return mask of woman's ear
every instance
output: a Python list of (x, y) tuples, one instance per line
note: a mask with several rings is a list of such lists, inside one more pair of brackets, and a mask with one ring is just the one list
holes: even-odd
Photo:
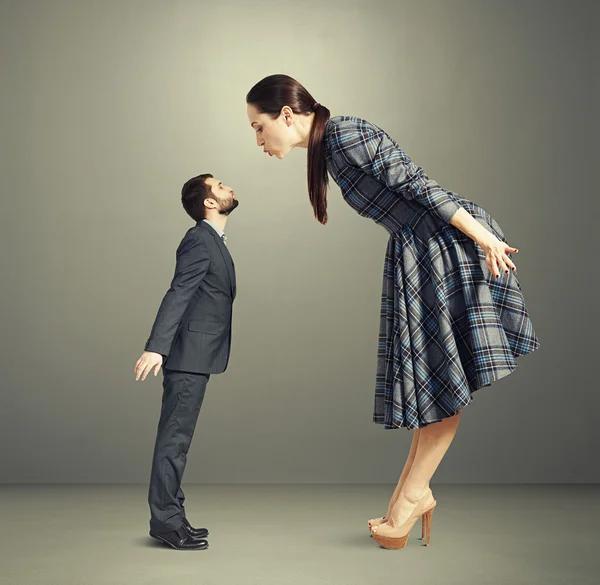
[(293, 124), (294, 120), (294, 115), (293, 110), (287, 105), (282, 108), (281, 112), (281, 116), (283, 116), (283, 121), (287, 124), (285, 125), (290, 126)]

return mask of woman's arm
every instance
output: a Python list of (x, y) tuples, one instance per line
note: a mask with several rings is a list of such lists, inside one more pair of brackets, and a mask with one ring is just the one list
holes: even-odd
[(515, 265), (506, 253), (518, 251), (500, 240), (483, 226), (447, 191), (421, 173), (419, 168), (391, 137), (380, 128), (364, 120), (355, 119), (343, 121), (334, 127), (330, 139), (332, 148), (345, 164), (373, 177), (393, 191), (401, 194), (404, 198), (413, 199), (434, 213), (441, 219), (459, 229), (473, 240), (485, 251), (486, 263), (494, 277), (498, 278), (501, 270), (507, 273), (509, 269), (516, 270)]
[(509, 269), (515, 270), (517, 268), (507, 254), (510, 252), (518, 253), (518, 250), (501, 241), (491, 232), (482, 225), (469, 213), (462, 207), (450, 218), (450, 224), (454, 226), (468, 236), (485, 251), (486, 259), (486, 263), (492, 274), (497, 278), (500, 276), (499, 269), (508, 274)]
[(361, 119), (347, 119), (334, 125), (329, 136), (330, 146), (336, 160), (343, 167), (351, 167), (373, 177), (391, 191), (397, 193), (407, 200), (414, 200), (448, 224), (450, 219), (461, 206), (453, 195), (440, 187), (435, 181), (428, 179), (424, 173), (385, 131), (373, 124)]

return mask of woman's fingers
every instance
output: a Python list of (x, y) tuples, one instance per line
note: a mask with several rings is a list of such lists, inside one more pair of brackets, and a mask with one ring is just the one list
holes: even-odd
[(510, 253), (518, 253), (518, 249), (507, 245), (505, 246), (504, 255), (504, 261), (507, 266), (514, 271), (515, 269), (516, 271), (516, 266), (512, 261), (512, 259), (507, 255)]
[(505, 262), (511, 270), (515, 271), (516, 270), (516, 266), (510, 257), (506, 256), (505, 258)]
[(507, 255), (491, 255), (487, 260), (488, 267), (494, 278), (499, 278), (502, 273), (507, 274), (512, 270), (516, 270), (516, 266), (512, 261)]
[(506, 274), (508, 274), (509, 270), (505, 260), (508, 257), (505, 255), (501, 255), (499, 258), (498, 262), (500, 270), (501, 270)]
[(495, 257), (491, 254), (487, 259), (486, 257), (487, 264), (490, 271), (494, 278), (495, 278), (499, 277), (499, 273)]
[(497, 257), (497, 245), (491, 245), (486, 252), (486, 262), (491, 273), (494, 278), (497, 278), (499, 275), (498, 267), (497, 266), (498, 262)]
[(511, 270), (516, 270), (516, 266), (508, 255), (510, 253), (518, 253), (518, 249), (510, 246), (503, 242), (498, 241), (491, 245), (488, 249), (486, 256), (486, 262), (490, 271), (494, 278), (499, 278), (502, 273), (507, 274)]

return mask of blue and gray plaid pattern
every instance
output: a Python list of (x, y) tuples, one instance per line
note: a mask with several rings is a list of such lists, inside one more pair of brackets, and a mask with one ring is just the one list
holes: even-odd
[(359, 118), (344, 116), (330, 119), (326, 127), (327, 168), (348, 203), (360, 214), (385, 227), (390, 234), (384, 265), (374, 411), (373, 420), (389, 429), (404, 427), (409, 429), (420, 428), (453, 415), (471, 402), (473, 392), (511, 373), (517, 366), (515, 358), (533, 351), (540, 345), (526, 309), (521, 288), (514, 272), (494, 278), (487, 267), (483, 250), (467, 236), (448, 222), (461, 206), (500, 239), (506, 241), (500, 225), (483, 208), (441, 187), (420, 169), (385, 131), (375, 125)]

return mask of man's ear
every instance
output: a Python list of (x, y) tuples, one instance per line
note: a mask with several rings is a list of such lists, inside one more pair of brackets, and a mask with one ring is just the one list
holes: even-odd
[(203, 202), (205, 207), (210, 208), (214, 208), (217, 204), (216, 200), (214, 198), (210, 197), (206, 197)]

